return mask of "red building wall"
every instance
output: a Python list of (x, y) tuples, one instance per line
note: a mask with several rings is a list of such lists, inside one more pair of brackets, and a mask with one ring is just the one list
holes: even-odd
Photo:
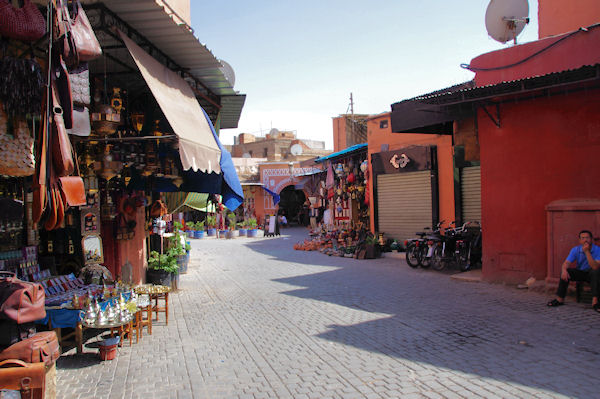
[(558, 0), (538, 0), (538, 35), (540, 39), (549, 36), (576, 30), (581, 27), (585, 27), (600, 22), (600, 1), (596, 0), (576, 0), (572, 1)]
[(552, 201), (567, 198), (600, 198), (600, 170), (598, 161), (600, 150), (600, 90), (592, 90), (500, 105), (501, 127), (497, 128), (484, 112), (479, 110), (478, 121), (481, 150), (481, 158), (483, 249), (483, 279), (490, 281), (521, 282), (531, 276), (542, 280), (546, 275), (546, 219), (545, 206)]

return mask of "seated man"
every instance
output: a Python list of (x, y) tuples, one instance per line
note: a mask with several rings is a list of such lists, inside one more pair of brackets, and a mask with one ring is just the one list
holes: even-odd
[[(555, 299), (548, 302), (547, 306), (554, 307), (563, 305), (569, 282), (572, 281), (586, 281), (591, 284), (592, 294), (592, 306), (595, 311), (600, 312), (600, 306), (598, 299), (600, 284), (600, 247), (593, 244), (593, 236), (590, 231), (584, 230), (579, 233), (579, 240), (581, 245), (572, 248), (562, 267), (560, 280)], [(577, 267), (572, 267), (574, 262)]]
[(280, 225), (284, 227), (287, 226), (287, 219), (285, 215), (281, 214), (279, 217), (279, 221)]

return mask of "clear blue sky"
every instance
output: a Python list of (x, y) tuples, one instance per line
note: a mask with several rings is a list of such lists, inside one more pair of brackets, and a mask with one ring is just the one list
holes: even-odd
[[(192, 0), (192, 24), (196, 35), (217, 57), (231, 63), (236, 75), (235, 90), (248, 95), (237, 129), (222, 130), (221, 139), (224, 144), (231, 144), (238, 133), (267, 133), (271, 127), (283, 130), (296, 130), (299, 138), (325, 141), (327, 148), (332, 149), (332, 118), (348, 110), (350, 92), (354, 95), (354, 113), (375, 114), (390, 111), (390, 105), (398, 101), (472, 79), (474, 74), (459, 67), (478, 55), (505, 47), (487, 36), (484, 20), (488, 0), (432, 0), (410, 1), (401, 0), (343, 1), (338, 0), (274, 1), (256, 0), (204, 1)], [(531, 21), (518, 39), (521, 43), (537, 40), (537, 0), (529, 1)]]

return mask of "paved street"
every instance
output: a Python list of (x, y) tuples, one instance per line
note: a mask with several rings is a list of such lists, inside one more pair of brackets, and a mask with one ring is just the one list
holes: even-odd
[(591, 305), (575, 304), (572, 298), (567, 306), (546, 309), (545, 302), (550, 296), (499, 285), (455, 281), (446, 273), (409, 268), (403, 260), (391, 257), (375, 260), (358, 260), (328, 256), (315, 252), (293, 251), (292, 244), (306, 238), (306, 229), (284, 229), (281, 238), (218, 240), (192, 240), (192, 258), (188, 274), (181, 276), (180, 292), (171, 296), (171, 316), (167, 327), (162, 319), (137, 345), (123, 347), (114, 361), (99, 362), (91, 339), (82, 356), (69, 351), (58, 362), (58, 398), (66, 398), (412, 398), (600, 398), (600, 316), (589, 309)]

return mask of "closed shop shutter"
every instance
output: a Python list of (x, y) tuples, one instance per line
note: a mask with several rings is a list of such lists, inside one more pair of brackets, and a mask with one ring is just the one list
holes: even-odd
[(472, 221), (477, 221), (481, 222), (481, 181), (480, 166), (475, 166), (471, 167), (466, 167), (462, 169), (461, 178), (461, 184), (462, 218), (463, 222)]
[(377, 175), (378, 231), (385, 233), (384, 237), (391, 238), (401, 241), (415, 237), (415, 232), (423, 231), (424, 227), (431, 227), (432, 221), (432, 204), (431, 171), (424, 171), (395, 174)]

